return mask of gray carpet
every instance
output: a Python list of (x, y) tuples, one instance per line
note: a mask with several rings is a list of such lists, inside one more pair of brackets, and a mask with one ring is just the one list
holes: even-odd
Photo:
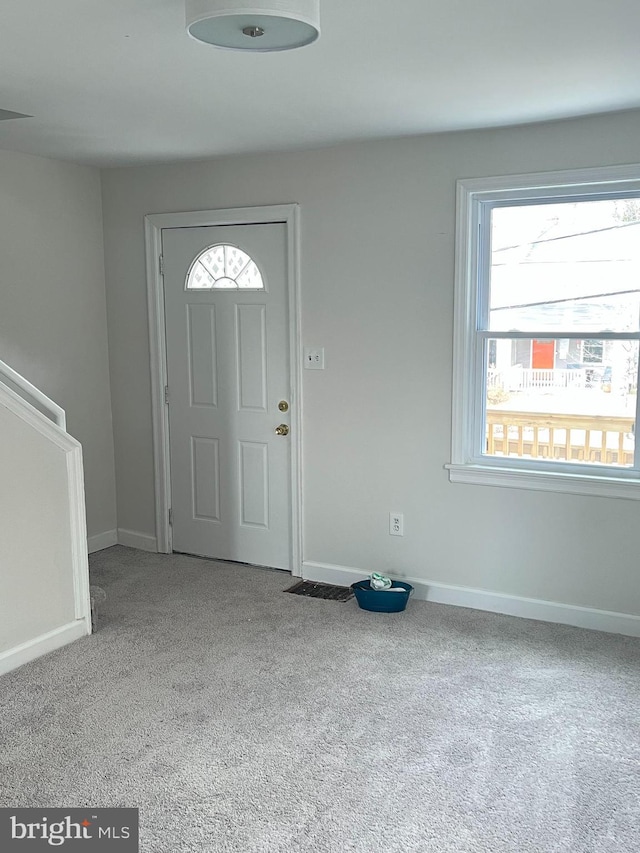
[(0, 678), (0, 806), (138, 806), (141, 811), (141, 850), (146, 853), (348, 851), (391, 851), (631, 853), (640, 849), (640, 669), (638, 640), (414, 601), (404, 614), (389, 615), (360, 612), (355, 601), (336, 603), (281, 593), (292, 581), (287, 574), (175, 556), (157, 556), (116, 546), (91, 557), (92, 580), (108, 592), (99, 612), (99, 633)]

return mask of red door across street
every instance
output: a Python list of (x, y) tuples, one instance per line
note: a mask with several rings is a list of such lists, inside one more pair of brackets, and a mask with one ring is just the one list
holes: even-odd
[(532, 345), (532, 367), (535, 369), (553, 369), (555, 358), (555, 340), (533, 340)]

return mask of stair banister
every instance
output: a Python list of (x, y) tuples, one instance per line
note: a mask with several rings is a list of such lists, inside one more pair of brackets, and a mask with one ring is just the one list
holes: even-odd
[(0, 360), (0, 381), (44, 414), (66, 432), (66, 418), (65, 411), (35, 386), (4, 362)]

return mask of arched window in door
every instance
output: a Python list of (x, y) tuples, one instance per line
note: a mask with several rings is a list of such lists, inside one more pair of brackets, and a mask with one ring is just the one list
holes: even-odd
[(206, 249), (195, 258), (189, 269), (186, 280), (186, 290), (224, 289), (231, 290), (265, 290), (262, 276), (254, 260), (246, 253), (238, 247), (228, 244), (217, 244)]

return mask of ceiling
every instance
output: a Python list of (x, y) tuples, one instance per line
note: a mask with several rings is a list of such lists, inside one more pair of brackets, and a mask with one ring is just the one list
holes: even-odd
[(320, 0), (322, 36), (316, 44), (291, 52), (251, 55), (219, 50), (188, 38), (184, 27), (184, 0), (2, 0), (0, 7), (0, 108), (34, 116), (0, 121), (0, 148), (102, 166), (162, 162), (247, 152), (312, 148), (343, 141), (515, 124), (640, 107), (640, 2), (631, 0), (411, 0)]

